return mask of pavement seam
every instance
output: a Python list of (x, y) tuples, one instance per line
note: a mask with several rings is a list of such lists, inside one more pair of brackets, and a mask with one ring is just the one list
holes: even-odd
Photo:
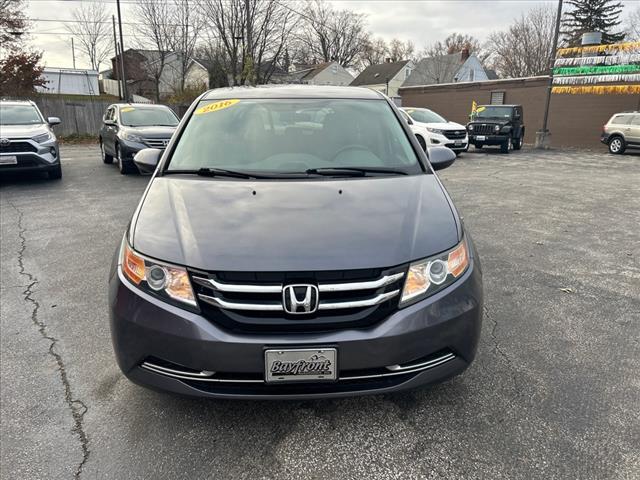
[(76, 468), (74, 478), (79, 479), (90, 454), (88, 436), (84, 430), (83, 421), (88, 408), (82, 400), (74, 398), (64, 362), (61, 355), (55, 351), (58, 340), (47, 332), (47, 324), (38, 318), (38, 312), (41, 304), (34, 298), (34, 288), (39, 282), (36, 276), (26, 270), (24, 263), (24, 253), (26, 249), (26, 235), (27, 230), (23, 225), (23, 212), (16, 207), (12, 202), (7, 202), (18, 213), (18, 234), (20, 241), (20, 247), (18, 251), (18, 260), (19, 274), (27, 278), (28, 282), (25, 289), (22, 293), (25, 300), (33, 305), (31, 320), (37, 328), (42, 337), (50, 342), (48, 353), (55, 359), (64, 389), (66, 402), (72, 414), (74, 425), (72, 432), (76, 434), (81, 444), (83, 458)]
[(492, 324), (490, 334), (494, 347), (494, 351), (498, 353), (502, 357), (512, 373), (513, 380), (516, 397), (520, 397), (521, 391), (517, 374), (517, 370), (512, 360), (502, 348), (498, 340), (496, 333), (498, 326), (498, 322), (490, 313), (488, 308), (485, 304), (483, 307), (485, 316)]

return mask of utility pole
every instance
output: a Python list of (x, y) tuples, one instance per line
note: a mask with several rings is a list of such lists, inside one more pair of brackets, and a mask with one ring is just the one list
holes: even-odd
[(249, 85), (253, 85), (254, 81), (253, 77), (255, 65), (253, 64), (252, 45), (252, 27), (250, 15), (250, 4), (251, 0), (245, 0), (246, 20), (247, 39), (246, 44), (247, 46), (245, 56), (245, 61), (250, 61), (250, 69), (248, 72), (247, 78)]
[(71, 44), (73, 63), (73, 68), (76, 69), (75, 49), (74, 46), (74, 39), (75, 38), (71, 37)]
[(124, 57), (124, 48), (122, 27), (121, 14), (120, 0), (116, 0), (117, 6), (118, 24), (119, 28), (120, 44), (120, 75), (122, 82), (122, 92), (123, 98), (126, 102), (128, 99), (128, 95), (126, 83), (126, 77)]
[[(115, 17), (115, 15), (112, 15), (113, 37), (114, 42), (114, 46), (116, 61), (116, 65), (120, 57), (119, 56), (119, 49), (116, 32)], [(122, 82), (118, 81), (118, 96), (122, 101), (122, 94), (121, 83)]]
[(548, 148), (549, 144), (548, 118), (554, 77), (553, 72), (554, 65), (557, 49), (562, 13), (563, 0), (558, 0), (558, 5), (555, 28), (554, 37), (550, 59), (549, 84), (548, 84), (545, 107), (543, 123), (542, 129), (536, 133), (536, 137), (535, 148), (542, 149)]

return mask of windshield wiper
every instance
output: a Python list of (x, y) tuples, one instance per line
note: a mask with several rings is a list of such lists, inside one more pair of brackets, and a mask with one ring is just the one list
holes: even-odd
[(229, 177), (247, 179), (268, 178), (272, 178), (272, 177), (246, 172), (217, 168), (205, 167), (200, 169), (188, 170), (165, 170), (163, 174), (189, 174), (210, 177)]
[(319, 168), (314, 168), (306, 170), (305, 173), (311, 175), (315, 175), (338, 176), (342, 175), (355, 176), (365, 176), (370, 173), (373, 174), (384, 174), (395, 175), (393, 174), (407, 175), (408, 173), (402, 170), (388, 168), (362, 167), (323, 167)]

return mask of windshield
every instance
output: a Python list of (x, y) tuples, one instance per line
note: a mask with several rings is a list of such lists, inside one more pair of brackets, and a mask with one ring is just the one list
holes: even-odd
[(509, 119), (511, 118), (513, 109), (510, 107), (488, 106), (481, 106), (477, 108), (473, 118), (492, 118)]
[(31, 105), (14, 105), (0, 104), (0, 125), (27, 125), (42, 124), (43, 120), (36, 108)]
[(406, 109), (405, 112), (415, 121), (423, 123), (447, 123), (446, 119), (432, 111), (427, 109)]
[(167, 107), (121, 107), (120, 114), (121, 124), (127, 126), (176, 126), (179, 121), (177, 117), (173, 111)]
[(406, 134), (390, 106), (382, 100), (324, 99), (235, 99), (213, 102), (201, 102), (190, 119), (173, 153), (167, 170), (195, 170), (205, 168), (219, 168), (254, 172), (297, 173), (326, 168), (371, 168), (400, 170), (405, 173), (418, 173), (423, 172)]

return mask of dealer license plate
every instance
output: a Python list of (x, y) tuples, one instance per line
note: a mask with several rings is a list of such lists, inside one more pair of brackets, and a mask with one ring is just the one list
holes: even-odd
[(479, 136), (476, 136), (476, 140), (478, 140), (482, 141), (486, 140), (486, 136), (481, 135), (477, 135)]
[(336, 364), (337, 352), (336, 348), (324, 348), (320, 349), (274, 349), (265, 351), (265, 379), (267, 383), (306, 381), (333, 381), (337, 379), (337, 368)]
[(462, 146), (462, 142), (460, 141), (455, 141), (454, 143), (454, 147), (455, 146), (457, 147)]
[(0, 165), (10, 165), (17, 164), (17, 157), (15, 156), (0, 156)]

